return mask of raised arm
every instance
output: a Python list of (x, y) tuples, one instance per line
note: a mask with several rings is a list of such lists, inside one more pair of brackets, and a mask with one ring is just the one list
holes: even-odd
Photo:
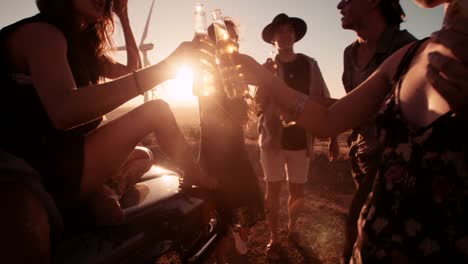
[(130, 24), (128, 14), (128, 0), (114, 0), (113, 5), (113, 11), (120, 21), (124, 35), (126, 51), (127, 51), (127, 64), (125, 65), (119, 63), (114, 61), (107, 57), (103, 57), (104, 73), (105, 77), (112, 79), (114, 79), (130, 73), (136, 70), (141, 69), (142, 65), (141, 60), (139, 55), (139, 51), (138, 46), (135, 40)]

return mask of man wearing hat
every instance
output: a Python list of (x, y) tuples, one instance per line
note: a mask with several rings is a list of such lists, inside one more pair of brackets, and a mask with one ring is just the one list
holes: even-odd
[[(359, 0), (341, 0), (337, 7), (342, 15), (341, 24), (343, 28), (355, 31), (358, 39), (345, 48), (344, 55), (344, 61), (343, 84), (347, 93), (350, 92), (373, 73), (384, 60), (397, 50), (409, 43), (415, 41), (415, 37), (405, 30), (400, 30), (399, 26), (405, 14), (400, 5), (398, 0), (374, 1)], [(349, 158), (352, 174), (356, 184), (357, 190), (351, 203), (345, 227), (345, 243), (341, 263), (348, 263), (357, 234), (357, 223), (361, 209), (371, 189), (379, 162), (380, 153), (374, 121), (368, 123), (354, 129), (348, 139), (349, 151)]]
[[(288, 207), (289, 222), (288, 227), (288, 238), (293, 242), (299, 243), (299, 233), (296, 227), (296, 221), (303, 208), (304, 186), (308, 178), (310, 158), (312, 156), (313, 138), (305, 132), (303, 128), (293, 124), (287, 124), (278, 116), (278, 109), (266, 95), (260, 93), (256, 98), (261, 108), (259, 126), (259, 135), (260, 156), (266, 183), (266, 195), (267, 219), (270, 229), (270, 240), (266, 249), (266, 254), (273, 259), (278, 258), (279, 243), (278, 230), (279, 199), (282, 181), (286, 178), (289, 192)], [(263, 29), (262, 37), (265, 42), (273, 45), (278, 52), (276, 57), (267, 61), (264, 66), (273, 71), (276, 76), (282, 79), (291, 87), (307, 95), (329, 97), (330, 95), (316, 61), (306, 55), (294, 52), (294, 44), (303, 38), (307, 30), (307, 26), (304, 20), (284, 14), (279, 14)], [(338, 146), (336, 138), (330, 140), (330, 157), (335, 157), (338, 153)]]

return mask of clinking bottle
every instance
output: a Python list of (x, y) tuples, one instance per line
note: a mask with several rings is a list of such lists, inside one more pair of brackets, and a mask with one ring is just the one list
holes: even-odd
[[(212, 75), (207, 69), (197, 68), (193, 70), (193, 76), (192, 93), (196, 96), (208, 96), (214, 93), (215, 89), (213, 73)], [(194, 9), (194, 16), (195, 34), (194, 41), (205, 41), (208, 39), (207, 28), (207, 23), (206, 12), (204, 4), (196, 1)]]
[(238, 52), (238, 44), (229, 33), (223, 17), (222, 17), (220, 9), (216, 9), (212, 11), (213, 24), (216, 40), (216, 56), (226, 94), (231, 98), (235, 98), (242, 97), (248, 94), (248, 86), (245, 81), (243, 74), (240, 71), (242, 65), (235, 65), (232, 59), (232, 55)]

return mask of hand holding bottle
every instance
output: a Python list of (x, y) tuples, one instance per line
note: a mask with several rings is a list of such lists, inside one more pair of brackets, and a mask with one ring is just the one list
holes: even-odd
[(209, 96), (215, 92), (215, 87), (214, 72), (216, 70), (214, 55), (215, 50), (214, 43), (211, 42), (208, 37), (207, 28), (206, 13), (204, 4), (197, 2), (194, 8), (194, 17), (195, 33), (192, 41), (196, 47), (201, 52), (200, 65), (192, 65), (193, 78), (192, 93), (196, 96)]
[(245, 97), (249, 91), (248, 86), (244, 79), (242, 68), (242, 65), (234, 63), (233, 56), (238, 53), (239, 46), (237, 42), (238, 38), (237, 28), (231, 23), (232, 28), (228, 29), (225, 19), (221, 16), (221, 12), (219, 9), (215, 9), (212, 13), (213, 21), (213, 25), (216, 41), (216, 58), (218, 63), (225, 92), (231, 98)]

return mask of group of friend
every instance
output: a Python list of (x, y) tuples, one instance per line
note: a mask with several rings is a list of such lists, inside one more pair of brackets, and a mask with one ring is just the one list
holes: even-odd
[[(213, 191), (219, 213), (230, 225), (216, 252), (217, 263), (226, 263), (227, 241), (233, 237), (239, 254), (246, 254), (250, 227), (266, 217), (271, 235), (265, 249), (267, 257), (274, 260), (280, 257), (279, 218), (281, 185), (286, 179), (289, 193), (287, 235), (290, 242), (301, 244), (301, 230), (296, 223), (304, 208), (304, 188), (308, 178), (315, 137), (330, 138), (329, 157), (336, 160), (339, 152), (336, 136), (352, 128), (348, 141), (350, 165), (357, 189), (353, 197), (346, 222), (342, 263), (464, 263), (468, 261), (468, 160), (466, 132), (468, 88), (468, 55), (465, 46), (468, 39), (468, 0), (412, 0), (426, 9), (445, 4), (444, 25), (429, 37), (419, 40), (400, 26), (406, 16), (398, 0), (341, 0), (338, 4), (342, 28), (355, 31), (357, 39), (344, 50), (343, 82), (347, 95), (338, 100), (331, 98), (317, 61), (294, 50), (294, 45), (306, 35), (307, 25), (303, 19), (279, 13), (262, 31), (262, 39), (277, 49), (277, 55), (262, 64), (245, 54), (235, 54), (233, 60), (241, 66), (246, 83), (258, 86), (255, 99), (229, 98), (224, 91), (219, 71), (214, 73), (217, 88), (212, 96), (199, 96), (201, 141), (198, 163), (177, 124), (168, 104), (161, 100), (150, 101), (109, 123), (101, 124), (102, 116), (174, 76), (181, 61), (213, 61), (210, 45), (197, 41), (184, 42), (170, 55), (157, 64), (142, 69), (137, 46), (129, 22), (126, 0), (36, 0), (40, 13), (3, 28), (0, 33), (2, 99), (0, 105), (3, 127), (0, 133), (1, 160), (2, 182), (1, 198), (11, 201), (12, 218), (2, 217), (2, 249), (14, 260), (34, 257), (36, 262), (49, 262), (51, 223), (47, 220), (48, 210), (42, 201), (53, 199), (66, 224), (75, 220), (76, 210), (85, 204), (93, 209), (98, 225), (119, 224), (124, 217), (118, 201), (128, 187), (134, 185), (153, 163), (151, 152), (136, 145), (150, 133), (154, 133), (161, 148), (184, 172), (184, 186), (197, 185)], [(250, 116), (259, 116), (259, 139), (260, 159), (266, 184), (264, 198), (245, 146), (243, 129)], [(115, 16), (119, 19), (123, 28), (127, 50), (127, 65), (120, 64), (108, 56)], [(239, 37), (236, 23), (225, 19), (231, 39), (238, 43)], [(207, 30), (212, 43), (215, 39), (212, 26)], [(43, 185), (47, 193), (37, 193), (37, 184)], [(14, 248), (23, 248), (24, 243), (32, 245), (19, 253)], [(282, 125), (286, 120), (293, 121), (291, 125)]]

